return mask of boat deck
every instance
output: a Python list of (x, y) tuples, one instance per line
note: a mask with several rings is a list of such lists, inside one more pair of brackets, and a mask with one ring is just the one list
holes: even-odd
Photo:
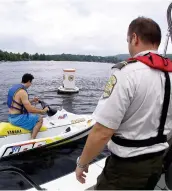
[[(101, 160), (90, 165), (88, 174), (85, 175), (87, 175), (85, 184), (82, 184), (77, 181), (75, 176), (75, 172), (73, 172), (67, 175), (54, 180), (42, 185), (40, 185), (42, 189), (43, 188), (53, 191), (53, 190), (60, 191), (72, 190), (79, 191), (90, 190), (94, 190), (94, 186), (96, 183), (97, 177), (101, 172), (105, 164), (105, 159), (101, 159)], [(167, 190), (166, 187), (164, 177), (164, 175), (163, 174), (155, 189), (156, 190)], [(35, 191), (35, 189), (33, 187), (32, 189), (28, 189), (28, 191)]]

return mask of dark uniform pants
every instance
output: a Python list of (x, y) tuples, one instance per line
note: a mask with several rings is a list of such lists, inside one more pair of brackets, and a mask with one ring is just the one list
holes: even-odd
[(97, 183), (94, 189), (95, 190), (154, 190), (155, 187), (161, 176), (162, 171), (163, 155), (164, 152), (158, 152), (160, 153), (149, 154), (125, 159), (117, 157), (116, 155), (110, 155), (106, 160), (105, 166), (102, 172), (98, 177), (97, 179)]

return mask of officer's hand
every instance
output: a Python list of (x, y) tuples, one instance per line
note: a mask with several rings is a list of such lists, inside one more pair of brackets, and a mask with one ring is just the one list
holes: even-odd
[(84, 169), (77, 167), (75, 171), (76, 175), (76, 178), (79, 182), (83, 184), (84, 183), (85, 183), (86, 174), (85, 176), (84, 172), (88, 173), (88, 167), (90, 166), (88, 166)]
[(46, 107), (43, 109), (43, 113), (47, 113), (45, 112), (49, 111), (49, 109), (50, 108)]

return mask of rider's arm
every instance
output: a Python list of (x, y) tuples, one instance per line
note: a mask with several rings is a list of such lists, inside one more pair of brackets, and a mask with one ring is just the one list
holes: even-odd
[(38, 113), (43, 114), (46, 112), (44, 110), (40, 109), (38, 109), (32, 106), (28, 98), (28, 97), (27, 93), (23, 90), (21, 90), (20, 93), (20, 98), (22, 103), (28, 112), (33, 113)]

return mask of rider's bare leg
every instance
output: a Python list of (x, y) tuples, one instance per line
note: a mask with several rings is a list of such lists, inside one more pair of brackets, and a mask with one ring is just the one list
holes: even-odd
[(35, 139), (42, 126), (43, 120), (43, 119), (40, 115), (39, 120), (35, 126), (32, 131), (31, 138), (31, 139)]

